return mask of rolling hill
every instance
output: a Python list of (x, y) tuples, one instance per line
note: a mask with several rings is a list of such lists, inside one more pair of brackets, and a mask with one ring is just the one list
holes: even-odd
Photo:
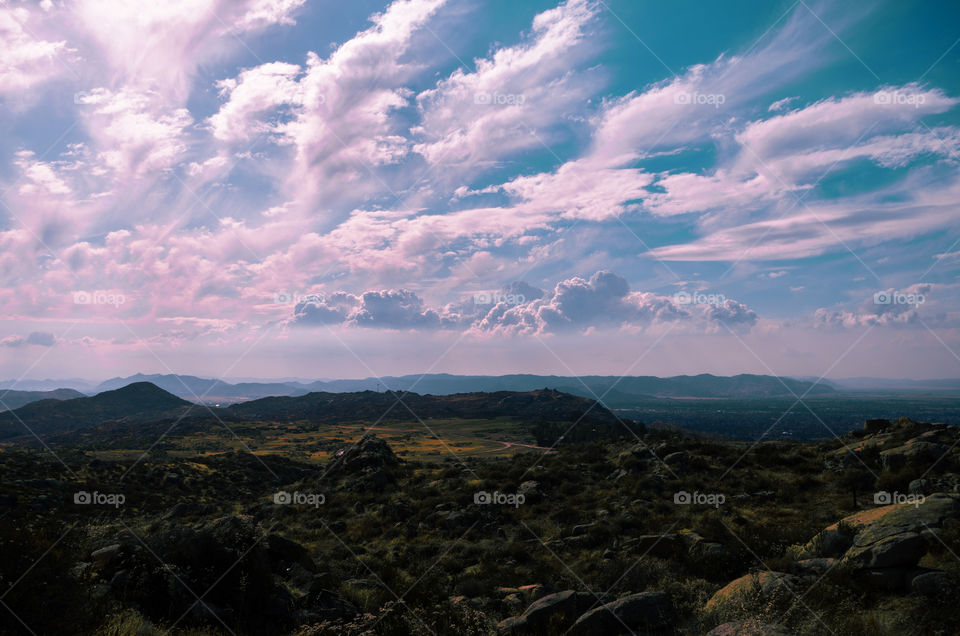
[(107, 380), (97, 387), (96, 392), (116, 389), (134, 382), (150, 382), (179, 397), (194, 401), (200, 398), (208, 402), (237, 402), (275, 396), (302, 396), (312, 392), (338, 393), (386, 390), (414, 392), (419, 394), (448, 395), (462, 393), (507, 391), (524, 392), (548, 388), (592, 399), (603, 396), (604, 402), (611, 405), (629, 407), (637, 399), (662, 398), (753, 398), (786, 397), (808, 393), (812, 395), (827, 395), (836, 393), (836, 389), (826, 383), (771, 376), (746, 374), (726, 377), (707, 374), (663, 378), (654, 376), (591, 376), (573, 377), (518, 374), (498, 376), (468, 376), (445, 374), (410, 375), (373, 378), (303, 382), (246, 382), (234, 384), (220, 380), (182, 375), (138, 375)]
[(165, 391), (150, 383), (143, 382), (132, 384), (116, 390), (104, 392), (92, 397), (82, 397), (66, 400), (47, 399), (31, 403), (14, 410), (0, 413), (0, 440), (26, 435), (30, 436), (30, 430), (37, 434), (75, 430), (98, 425), (104, 422), (113, 420), (142, 421), (157, 420), (178, 415), (194, 405)]
[(66, 400), (85, 397), (84, 394), (72, 389), (64, 388), (61, 388), (49, 391), (32, 391), (10, 390), (0, 391), (0, 411), (13, 410), (30, 403), (48, 399), (57, 400)]

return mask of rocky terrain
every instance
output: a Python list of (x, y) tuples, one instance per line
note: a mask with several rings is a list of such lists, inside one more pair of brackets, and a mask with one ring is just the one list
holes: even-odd
[[(0, 533), (3, 633), (212, 634), (950, 634), (960, 632), (960, 620), (952, 606), (960, 581), (960, 437), (956, 428), (904, 420), (868, 420), (862, 429), (832, 442), (709, 442), (659, 430), (564, 445), (552, 453), (524, 452), (508, 457), (460, 459), (454, 451), (434, 461), (404, 460), (372, 432), (338, 451), (323, 466), (241, 452), (182, 458), (152, 452), (137, 462), (94, 459), (81, 448), (61, 449), (57, 458), (42, 449), (8, 446), (0, 452)], [(521, 404), (553, 398), (541, 394), (520, 399)]]

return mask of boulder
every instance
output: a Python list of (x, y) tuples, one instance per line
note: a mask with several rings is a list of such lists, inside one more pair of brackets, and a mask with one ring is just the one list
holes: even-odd
[(923, 535), (930, 530), (939, 529), (945, 519), (960, 517), (960, 496), (938, 493), (928, 497), (920, 504), (895, 504), (859, 512), (844, 519), (843, 523), (855, 531), (852, 545), (843, 558), (844, 562), (859, 567), (880, 568), (902, 566), (915, 566), (926, 551), (927, 542)]
[(101, 570), (109, 568), (111, 564), (119, 558), (121, 554), (121, 546), (118, 542), (96, 550), (91, 553), (91, 558), (96, 569)]
[(765, 623), (754, 619), (748, 619), (748, 620), (724, 623), (711, 630), (706, 636), (792, 636), (793, 632), (778, 624)]
[(674, 614), (670, 598), (665, 592), (644, 592), (627, 596), (588, 611), (577, 620), (570, 631), (573, 635), (613, 634), (625, 632), (625, 628), (632, 631), (644, 631), (661, 630), (671, 625), (674, 619)]
[(905, 445), (880, 452), (880, 459), (883, 470), (896, 471), (908, 465), (915, 464), (927, 465), (938, 460), (949, 452), (950, 448), (942, 443), (911, 439)]
[(329, 474), (360, 474), (370, 469), (382, 469), (397, 466), (400, 461), (386, 442), (378, 438), (373, 433), (366, 433), (356, 444), (337, 451), (328, 470)]
[(598, 600), (594, 595), (571, 590), (567, 590), (545, 596), (534, 602), (519, 616), (506, 619), (498, 624), (498, 632), (504, 634), (521, 634), (542, 632), (548, 629), (556, 629), (565, 630), (585, 611)]
[(902, 591), (910, 588), (911, 581), (918, 576), (930, 571), (929, 569), (912, 566), (897, 566), (884, 568), (869, 568), (858, 571), (857, 576), (863, 583), (872, 588), (889, 592)]
[(765, 571), (747, 575), (734, 580), (713, 595), (704, 608), (707, 613), (715, 613), (734, 614), (760, 604), (766, 603), (778, 594), (791, 595), (792, 588), (797, 582), (797, 578), (789, 574), (778, 572)]
[(949, 576), (946, 572), (938, 571), (927, 571), (912, 578), (910, 585), (911, 592), (930, 598), (939, 597), (943, 598), (952, 593), (952, 587)]

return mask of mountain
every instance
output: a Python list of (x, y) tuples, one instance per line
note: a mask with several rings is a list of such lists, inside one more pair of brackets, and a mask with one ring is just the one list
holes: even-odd
[(579, 377), (547, 376), (522, 374), (498, 376), (461, 376), (445, 374), (432, 374), (422, 376), (414, 375), (358, 380), (341, 380), (313, 383), (307, 386), (314, 391), (354, 391), (374, 388), (378, 382), (395, 391), (412, 391), (442, 395), (461, 392), (484, 391), (526, 391), (547, 387), (580, 396), (593, 398), (608, 395), (602, 400), (606, 403), (627, 406), (635, 398), (761, 398), (800, 395), (808, 391), (810, 395), (834, 394), (835, 388), (814, 382), (771, 376), (745, 374), (727, 377), (707, 374), (662, 378), (654, 376), (583, 376)]
[(182, 398), (194, 401), (201, 400), (206, 402), (242, 400), (281, 395), (303, 395), (310, 391), (305, 386), (293, 383), (273, 382), (248, 382), (233, 384), (219, 380), (186, 375), (166, 374), (155, 374), (151, 375), (138, 374), (123, 378), (118, 377), (107, 380), (96, 387), (95, 392), (109, 391), (138, 382), (148, 382)]
[(36, 391), (10, 390), (0, 391), (0, 411), (11, 410), (16, 409), (27, 404), (47, 399), (58, 400), (66, 400), (76, 398), (85, 397), (84, 394), (72, 389), (61, 388), (50, 391)]
[(286, 422), (302, 420), (321, 423), (336, 423), (358, 421), (434, 419), (439, 418), (483, 419), (510, 418), (531, 421), (575, 421), (581, 418), (590, 422), (615, 422), (615, 416), (602, 406), (594, 404), (594, 400), (571, 395), (550, 389), (542, 389), (526, 392), (463, 393), (444, 396), (367, 391), (351, 393), (326, 393), (316, 392), (296, 397), (271, 397), (233, 405), (224, 410), (235, 418)]
[(631, 407), (637, 399), (662, 398), (748, 398), (790, 397), (796, 394), (823, 395), (835, 393), (837, 389), (825, 383), (761, 375), (714, 376), (708, 374), (662, 378), (654, 376), (590, 376), (574, 377), (521, 374), (497, 376), (468, 376), (445, 374), (412, 375), (340, 380), (320, 380), (312, 382), (246, 382), (234, 384), (220, 380), (182, 375), (138, 375), (108, 380), (97, 387), (97, 391), (112, 390), (134, 382), (150, 382), (179, 397), (194, 401), (201, 397), (206, 402), (234, 402), (276, 396), (301, 396), (312, 392), (337, 393), (388, 390), (437, 395), (448, 395), (462, 393), (507, 391), (526, 392), (546, 387), (587, 398), (603, 397), (603, 402), (615, 406)]
[(40, 380), (18, 379), (4, 380), (0, 381), (0, 390), (12, 389), (22, 391), (50, 391), (67, 388), (88, 394), (95, 388), (97, 382), (76, 378), (69, 379), (44, 379)]
[(92, 397), (82, 397), (66, 400), (46, 399), (28, 404), (12, 411), (0, 412), (0, 440), (19, 436), (57, 431), (70, 431), (97, 425), (110, 420), (153, 420), (176, 416), (194, 405), (150, 383), (140, 382), (116, 390), (100, 393)]
[(960, 391), (960, 379), (930, 379), (922, 380), (858, 377), (832, 380), (832, 384), (841, 390), (862, 392), (867, 391), (900, 392), (936, 392), (949, 391), (956, 392)]

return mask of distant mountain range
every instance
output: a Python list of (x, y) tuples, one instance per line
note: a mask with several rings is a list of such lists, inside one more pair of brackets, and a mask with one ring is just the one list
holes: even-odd
[(589, 398), (602, 397), (605, 404), (626, 405), (639, 398), (739, 398), (789, 396), (795, 394), (821, 395), (834, 393), (835, 389), (827, 384), (789, 378), (748, 374), (726, 377), (706, 374), (665, 378), (650, 376), (591, 376), (573, 377), (521, 374), (498, 376), (467, 376), (444, 374), (411, 375), (349, 380), (331, 380), (310, 382), (248, 382), (233, 384), (224, 381), (183, 375), (138, 375), (107, 380), (95, 388), (94, 392), (116, 389), (134, 382), (149, 382), (184, 399), (211, 402), (235, 402), (268, 397), (293, 397), (315, 392), (335, 393), (384, 390), (409, 391), (421, 394), (446, 395), (461, 393), (507, 391), (523, 392), (547, 388)]
[(547, 388), (587, 398), (599, 398), (610, 407), (629, 408), (644, 400), (657, 399), (735, 398), (740, 399), (790, 397), (794, 395), (823, 396), (858, 393), (960, 393), (960, 379), (904, 380), (873, 378), (826, 379), (777, 377), (766, 375), (743, 374), (734, 376), (686, 375), (661, 378), (654, 376), (586, 376), (578, 377), (524, 374), (493, 376), (438, 374), (391, 376), (382, 378), (304, 381), (267, 381), (233, 382), (187, 375), (161, 374), (137, 374), (132, 376), (114, 378), (95, 384), (81, 380), (0, 381), (0, 399), (12, 409), (40, 399), (68, 399), (110, 391), (140, 382), (148, 382), (185, 400), (225, 405), (268, 397), (296, 397), (315, 392), (334, 393), (395, 390), (434, 395), (448, 395), (460, 393), (508, 391), (523, 392)]
[(30, 403), (46, 399), (59, 400), (65, 400), (85, 397), (84, 394), (73, 389), (62, 388), (49, 391), (0, 390), (0, 411), (13, 410)]
[(98, 425), (106, 421), (116, 420), (129, 421), (147, 421), (170, 417), (175, 417), (192, 409), (199, 410), (203, 408), (175, 396), (150, 383), (143, 382), (132, 384), (121, 389), (99, 393), (92, 397), (82, 397), (64, 400), (48, 399), (32, 402), (12, 411), (0, 412), (0, 439), (37, 435), (52, 432), (66, 432)]
[(470, 393), (441, 396), (368, 391), (355, 393), (314, 393), (293, 397), (269, 397), (221, 408), (200, 406), (182, 399), (148, 382), (138, 382), (121, 388), (100, 393), (95, 396), (64, 400), (49, 399), (31, 403), (12, 411), (0, 413), (0, 440), (34, 442), (34, 435), (53, 436), (59, 444), (86, 438), (108, 439), (119, 433), (127, 434), (156, 428), (166, 430), (170, 421), (183, 422), (183, 429), (218, 425), (214, 420), (242, 423), (259, 421), (276, 422), (305, 422), (316, 424), (444, 419), (507, 419), (545, 426), (551, 423), (576, 422), (589, 431), (604, 430), (622, 433), (623, 421), (593, 400), (548, 389), (525, 392)]

